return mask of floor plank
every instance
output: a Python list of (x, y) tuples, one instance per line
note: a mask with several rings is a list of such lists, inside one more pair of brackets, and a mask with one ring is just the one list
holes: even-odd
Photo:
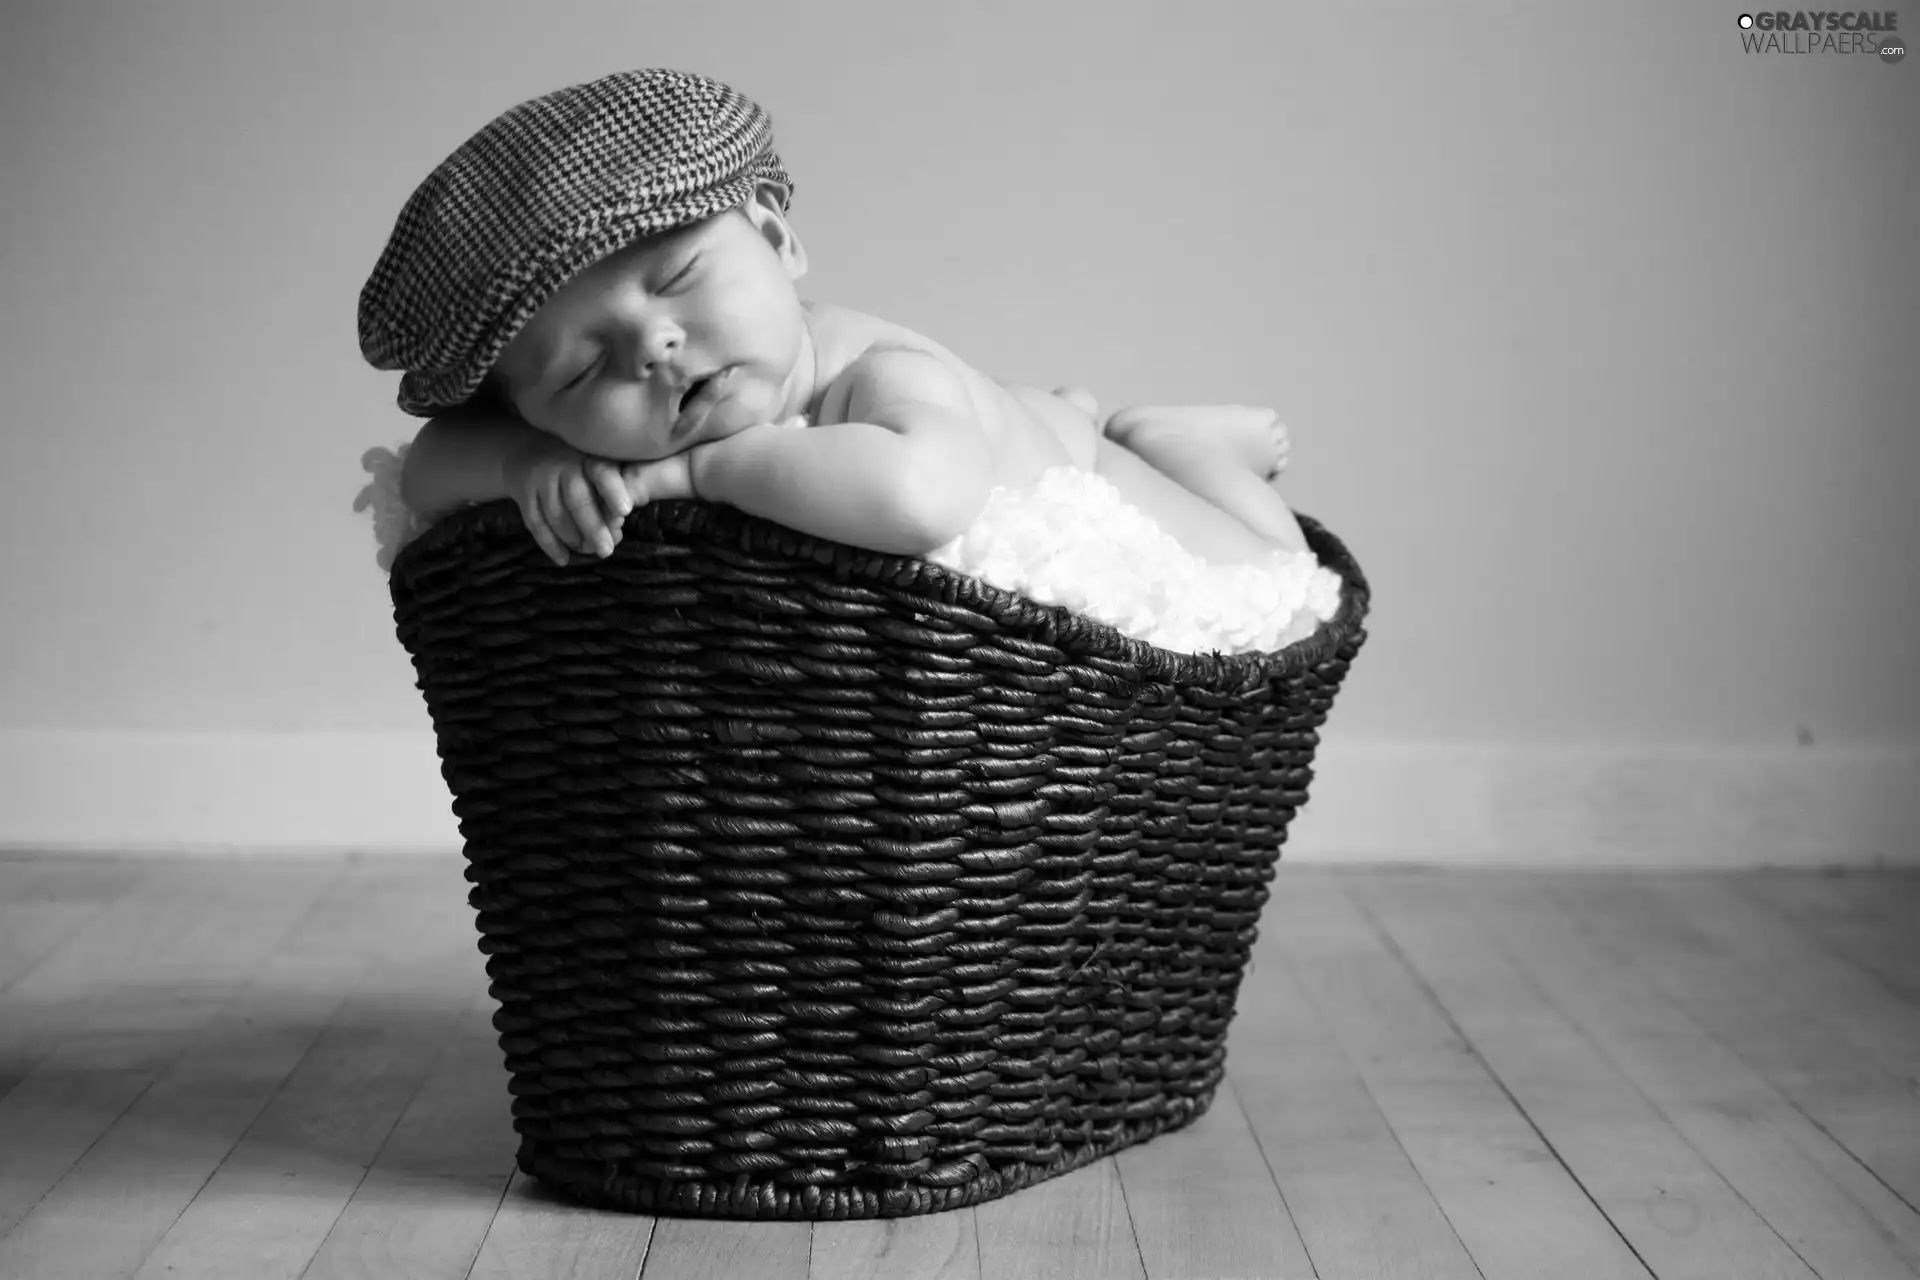
[(471, 1280), (631, 1280), (641, 1274), (657, 1220), (651, 1216), (596, 1212), (558, 1200), (523, 1174), (516, 1171), (470, 1273)]
[(1907, 877), (1865, 873), (1835, 874), (1795, 871), (1763, 871), (1736, 877), (1732, 888), (1765, 905), (1800, 929), (1813, 943), (1854, 964), (1911, 1003), (1920, 1005), (1920, 888), (1897, 889), (1902, 879), (1920, 880), (1920, 876)]
[(981, 1274), (974, 1208), (967, 1208), (903, 1218), (817, 1223), (813, 1225), (810, 1280), (897, 1280), (901, 1276), (922, 1280), (979, 1280)]
[(1920, 1271), (1920, 1219), (1786, 1100), (1771, 1084), (1693, 1020), (1618, 949), (1589, 931), (1587, 915), (1567, 909), (1566, 898), (1578, 902), (1588, 886), (1536, 877), (1487, 877), (1480, 883), (1482, 929), (1607, 1056), (1823, 1280), (1908, 1280)]
[(736, 1277), (749, 1277), (753, 1280), (806, 1280), (810, 1267), (811, 1224), (806, 1222), (729, 1220), (662, 1217), (655, 1228), (646, 1261), (640, 1273), (641, 1280), (732, 1280)]
[[(0, 857), (0, 995), (66, 947), (84, 950), (92, 923), (117, 904), (125, 912), (154, 869), (119, 859), (91, 857), (15, 857)], [(23, 1059), (39, 1056), (38, 1051), (27, 1051), (16, 1027), (14, 1036), (0, 1030), (0, 1099), (17, 1084), (31, 1064)], [(0, 1000), (0, 1018), (4, 1018), (6, 1004)]]
[(91, 857), (25, 858), (0, 858), (0, 992), (7, 988), (59, 948), (70, 945), (92, 919), (111, 906), (127, 902), (154, 869), (122, 860)]
[(1314, 1274), (1304, 1246), (1233, 1089), (1222, 1088), (1208, 1112), (1189, 1127), (1120, 1152), (1115, 1159), (1147, 1278), (1217, 1276), (1260, 1277), (1264, 1280), (1300, 1280)]
[(387, 878), (365, 869), (335, 881), (240, 993), (100, 1138), (0, 1244), (0, 1275), (44, 1276), (58, 1258), (76, 1272), (99, 1280), (132, 1274), (184, 1210), (312, 1044), (355, 982), (385, 982), (378, 960), (397, 940), (419, 936), (410, 928), (419, 905), (378, 892)]
[(444, 945), (424, 956), (381, 957), (377, 977), (343, 1005), (222, 1164), (136, 1272), (142, 1280), (188, 1275), (200, 1280), (295, 1280), (311, 1262), (415, 1093), (470, 995), (477, 954)]
[(1649, 1273), (1481, 1061), (1468, 1048), (1332, 878), (1298, 874), (1277, 884), (1266, 917), (1309, 998), (1340, 1043), (1486, 1280), (1530, 1280), (1568, 1269), (1590, 1280), (1647, 1280)]
[(463, 1280), (476, 1258), (513, 1173), (517, 1138), (511, 1123), (508, 1078), (491, 1020), (495, 1002), (482, 992), (470, 1000), (460, 1022), (301, 1280)]
[(1478, 886), (1470, 879), (1383, 875), (1352, 878), (1347, 884), (1425, 984), (1458, 1032), (1493, 1072), (1587, 1192), (1655, 1274), (1665, 1280), (1813, 1280), (1816, 1275), (1582, 1032), (1567, 1019), (1490, 939), (1492, 922), (1473, 911)]
[(1119, 1175), (1111, 1157), (975, 1208), (982, 1275), (997, 1280), (1145, 1280), (1145, 1270), (1131, 1226)]
[(1612, 939), (1697, 1021), (1742, 1058), (1912, 1207), (1920, 1207), (1920, 1044), (1920, 1019), (1913, 1008), (1866, 975), (1812, 946), (1779, 918), (1732, 892), (1724, 876), (1675, 875), (1652, 878), (1594, 877), (1579, 898), (1586, 919)]
[[(1229, 1038), (1228, 1077), (1319, 1280), (1479, 1280), (1479, 1272), (1354, 1067), (1307, 1000), (1275, 939), (1278, 926), (1268, 919), (1241, 988), (1238, 1014)], [(1284, 870), (1275, 892), (1289, 893), (1293, 873)]]
[(252, 966), (271, 953), (342, 871), (344, 863), (300, 862), (281, 866), (273, 876), (257, 876), (229, 865), (185, 863), (167, 870), (165, 890), (110, 908), (85, 929), (87, 950), (63, 949), (0, 996), (0, 1035), (27, 1070), (0, 1102), (0, 1236), (9, 1232), (213, 1020), (221, 1007), (245, 986)]
[(260, 890), (255, 881), (238, 879), (225, 864), (209, 860), (170, 860), (152, 869), (151, 888), (141, 894), (124, 894), (90, 916), (63, 942), (39, 955), (0, 991), (0, 1074), (16, 1079), (28, 1073), (64, 1039), (85, 1029), (90, 1015), (133, 980), (144, 980), (158, 959), (181, 948), (184, 934), (196, 923), (225, 909), (233, 891), (242, 884)]

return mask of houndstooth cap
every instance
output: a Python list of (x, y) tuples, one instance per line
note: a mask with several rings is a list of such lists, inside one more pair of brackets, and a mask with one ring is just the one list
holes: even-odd
[(613, 74), (526, 101), (497, 117), (446, 158), (409, 197), (359, 298), (358, 325), (362, 355), (377, 369), (403, 369), (397, 404), (408, 414), (427, 418), (468, 401), (505, 347), (543, 303), (586, 267), (638, 238), (697, 221), (745, 203), (761, 179), (794, 185), (772, 148), (771, 120), (758, 105), (723, 84), (689, 73), (649, 68)]

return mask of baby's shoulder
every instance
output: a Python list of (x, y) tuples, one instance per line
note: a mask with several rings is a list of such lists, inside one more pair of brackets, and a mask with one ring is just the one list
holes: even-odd
[(827, 304), (807, 303), (816, 353), (817, 378), (824, 391), (818, 420), (839, 421), (855, 392), (905, 394), (951, 386), (956, 379), (968, 396), (979, 376), (943, 346), (904, 327), (866, 314)]
[[(1091, 426), (1083, 416), (1056, 428), (1053, 421), (1063, 416), (1055, 410), (1042, 417), (1004, 385), (971, 368), (946, 348), (904, 327), (845, 309), (810, 304), (820, 383), (826, 388), (814, 420), (817, 426), (849, 421), (854, 406), (868, 406), (896, 398), (941, 404), (971, 413), (995, 453), (997, 482), (1015, 488), (1029, 483), (1048, 466), (1067, 464), (1092, 466)], [(1079, 443), (1067, 448), (1061, 441), (1070, 434)]]
[(809, 302), (805, 305), (816, 350), (817, 368), (821, 382), (829, 381), (871, 353), (894, 350), (919, 351), (960, 370), (968, 367), (956, 355), (937, 342), (905, 327), (869, 314), (830, 304)]

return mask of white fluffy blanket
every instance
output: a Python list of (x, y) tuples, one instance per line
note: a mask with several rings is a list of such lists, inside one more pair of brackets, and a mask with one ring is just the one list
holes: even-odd
[[(1103, 477), (1071, 467), (1048, 469), (1031, 491), (995, 490), (974, 525), (925, 559), (1045, 604), (1057, 605), (1107, 624), (1127, 636), (1182, 654), (1271, 652), (1309, 635), (1338, 609), (1342, 582), (1310, 553), (1275, 552), (1267, 562), (1233, 567), (1204, 566)], [(395, 451), (375, 448), (361, 460), (372, 479), (355, 501), (355, 511), (371, 510), (381, 569), (388, 569), (399, 550), (428, 526), (401, 500), (399, 478), (407, 444)]]

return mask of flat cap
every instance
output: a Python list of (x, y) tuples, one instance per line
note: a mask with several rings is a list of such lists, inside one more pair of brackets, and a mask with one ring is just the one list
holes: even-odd
[(723, 84), (689, 73), (649, 68), (613, 74), (523, 102), (490, 122), (443, 161), (409, 197), (359, 298), (358, 325), (362, 354), (374, 368), (403, 370), (397, 404), (408, 414), (428, 418), (469, 400), (498, 356), (539, 307), (582, 270), (634, 240), (690, 223), (743, 204), (763, 179), (794, 186), (772, 147), (772, 121), (758, 105)]

